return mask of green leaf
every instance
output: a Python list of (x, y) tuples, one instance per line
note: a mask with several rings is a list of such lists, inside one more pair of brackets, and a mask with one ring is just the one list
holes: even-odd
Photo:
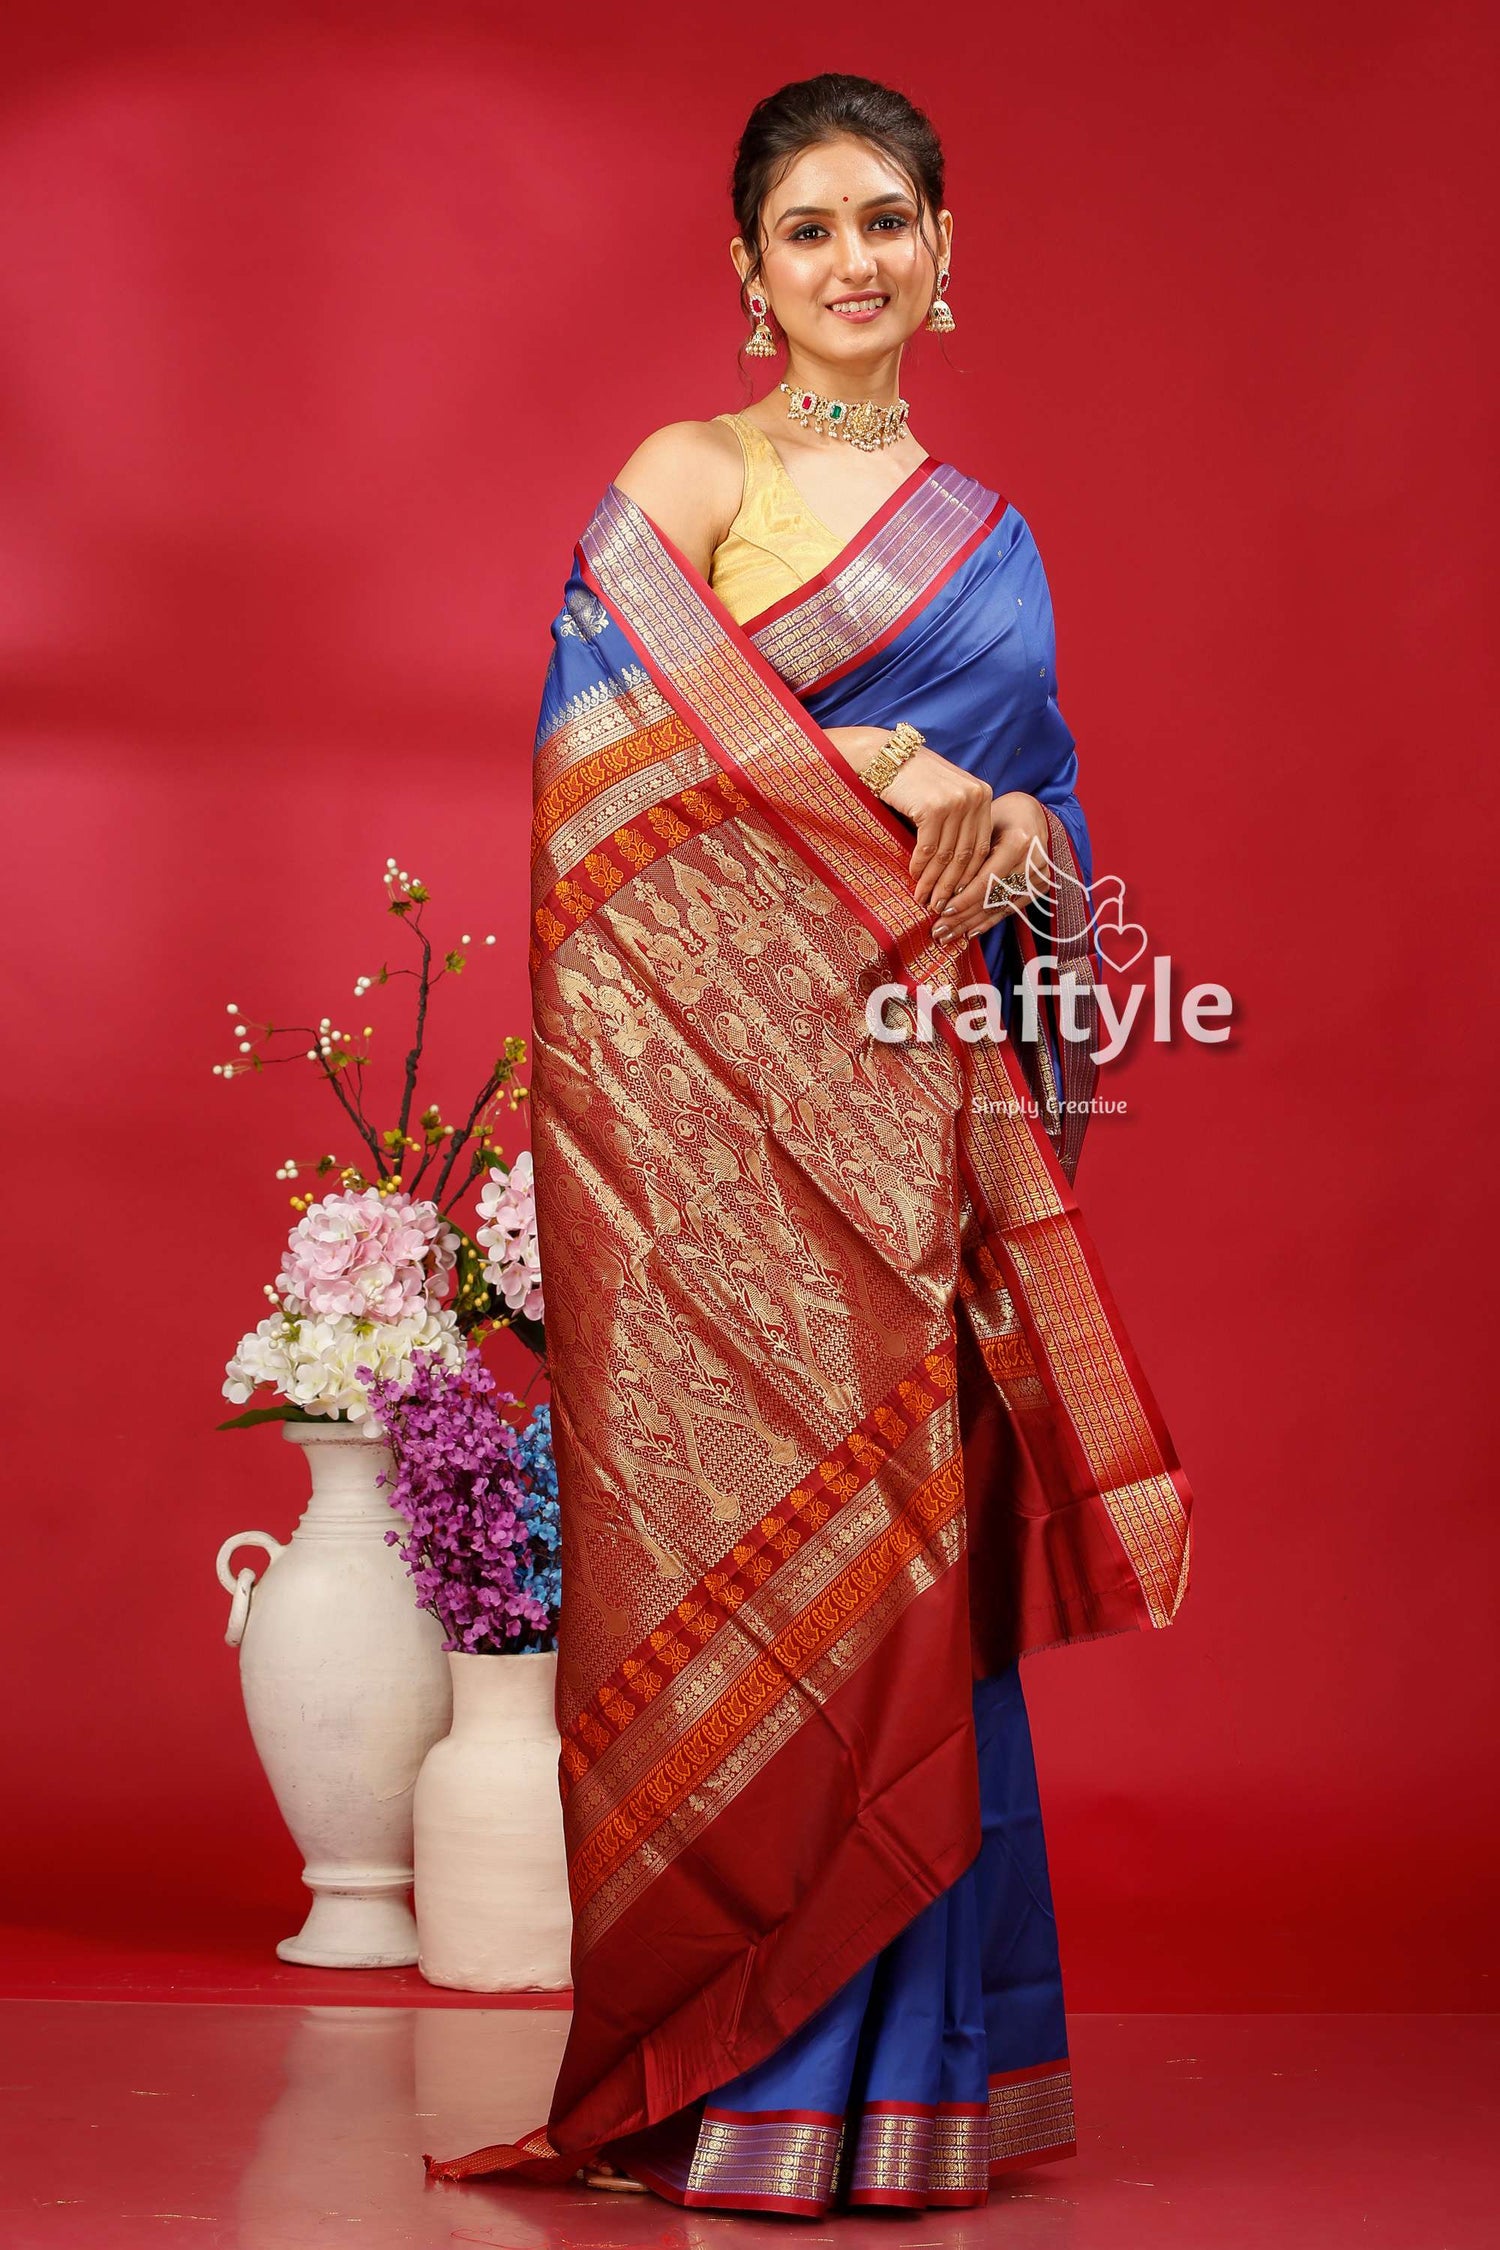
[(283, 1402), (275, 1406), (250, 1409), (215, 1426), (219, 1430), (247, 1428), (272, 1421), (288, 1421), (307, 1422), (331, 1419), (310, 1415), (291, 1402)]

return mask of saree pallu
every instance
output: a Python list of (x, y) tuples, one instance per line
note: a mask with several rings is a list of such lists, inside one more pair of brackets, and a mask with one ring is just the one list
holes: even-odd
[[(597, 2153), (682, 2122), (701, 2139), (704, 2103), (862, 2003), (860, 1977), (964, 1906), (986, 1839), (982, 1711), (1003, 1705), (1022, 1654), (1112, 1632), (1170, 1624), (1188, 1587), (1190, 1494), (1109, 1295), (1071, 1192), (1090, 1066), (1049, 1016), (1028, 1041), (964, 1038), (954, 997), (932, 1006), (932, 1038), (877, 1039), (865, 1003), (884, 984), (886, 1023), (916, 1029), (910, 989), (1012, 979), (1038, 950), (1088, 979), (1088, 842), (1055, 689), (1047, 583), (1023, 518), (973, 479), (929, 459), (826, 571), (742, 629), (644, 511), (612, 484), (583, 533), (558, 617), (537, 735), (532, 846), (533, 1144), (564, 1544), (557, 1711), (573, 1931), (574, 2015), (546, 2127), (428, 2170), (561, 2182)], [(1055, 884), (1048, 926), (939, 945), (911, 890), (912, 829), (861, 784), (827, 740), (825, 725), (911, 717), (935, 748), (1046, 804)], [(992, 2094), (945, 2108), (995, 2120)], [(955, 2045), (974, 2006), (955, 1996)]]

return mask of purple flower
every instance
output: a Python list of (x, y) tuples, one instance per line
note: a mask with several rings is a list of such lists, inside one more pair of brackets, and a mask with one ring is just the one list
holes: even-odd
[(502, 1416), (498, 1402), (518, 1403), (501, 1392), (472, 1344), (461, 1367), (450, 1367), (434, 1354), (414, 1353), (411, 1380), (371, 1379), (370, 1407), (391, 1447), (397, 1469), (388, 1494), (407, 1531), (389, 1533), (411, 1574), (419, 1606), (438, 1616), (448, 1651), (499, 1653), (553, 1648), (560, 1597), (559, 1526), (548, 1408), (537, 1407), (523, 1435)]

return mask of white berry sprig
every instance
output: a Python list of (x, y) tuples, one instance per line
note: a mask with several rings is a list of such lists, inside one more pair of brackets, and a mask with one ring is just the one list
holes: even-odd
[[(383, 1128), (370, 1113), (365, 1073), (373, 1064), (374, 1025), (348, 1030), (324, 1014), (315, 1027), (275, 1024), (247, 1018), (237, 1003), (225, 1003), (236, 1051), (231, 1059), (212, 1065), (213, 1074), (227, 1080), (282, 1062), (310, 1062), (325, 1080), (362, 1146), (359, 1163), (342, 1163), (332, 1150), (314, 1159), (288, 1156), (274, 1176), (301, 1189), (304, 1178), (326, 1184), (331, 1173), (345, 1190), (356, 1192), (372, 1187), (383, 1196), (417, 1189), (432, 1167), (438, 1175), (429, 1193), (450, 1210), (502, 1154), (495, 1130), (503, 1107), (514, 1112), (528, 1092), (515, 1075), (527, 1051), (524, 1039), (507, 1038), (461, 1125), (446, 1121), (441, 1105), (431, 1101), (415, 1115), (416, 1093), (431, 997), (445, 976), (462, 974), (475, 941), (469, 933), (438, 958), (422, 922), (431, 894), (421, 879), (389, 856), (380, 874), (389, 910), (416, 938), (419, 959), (411, 965), (382, 963), (376, 972), (357, 975), (352, 990), (358, 1002), (373, 990), (407, 976), (416, 981), (414, 1030), (402, 1064), (396, 1124)], [(305, 1211), (315, 1198), (312, 1192), (295, 1192), (292, 1207)], [(487, 948), (497, 942), (492, 932), (482, 940)]]

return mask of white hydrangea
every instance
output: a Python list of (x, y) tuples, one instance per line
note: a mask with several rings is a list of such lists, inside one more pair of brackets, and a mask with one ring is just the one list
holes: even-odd
[(371, 1323), (345, 1314), (325, 1317), (289, 1312), (272, 1313), (242, 1339), (228, 1366), (223, 1395), (236, 1405), (247, 1405), (256, 1389), (266, 1385), (310, 1414), (332, 1417), (342, 1413), (353, 1423), (365, 1419), (370, 1411), (365, 1389), (354, 1370), (364, 1364), (378, 1377), (408, 1382), (414, 1373), (412, 1355), (417, 1351), (439, 1354), (445, 1365), (459, 1366), (465, 1358), (465, 1346), (454, 1312), (448, 1307), (425, 1308), (393, 1323)]

